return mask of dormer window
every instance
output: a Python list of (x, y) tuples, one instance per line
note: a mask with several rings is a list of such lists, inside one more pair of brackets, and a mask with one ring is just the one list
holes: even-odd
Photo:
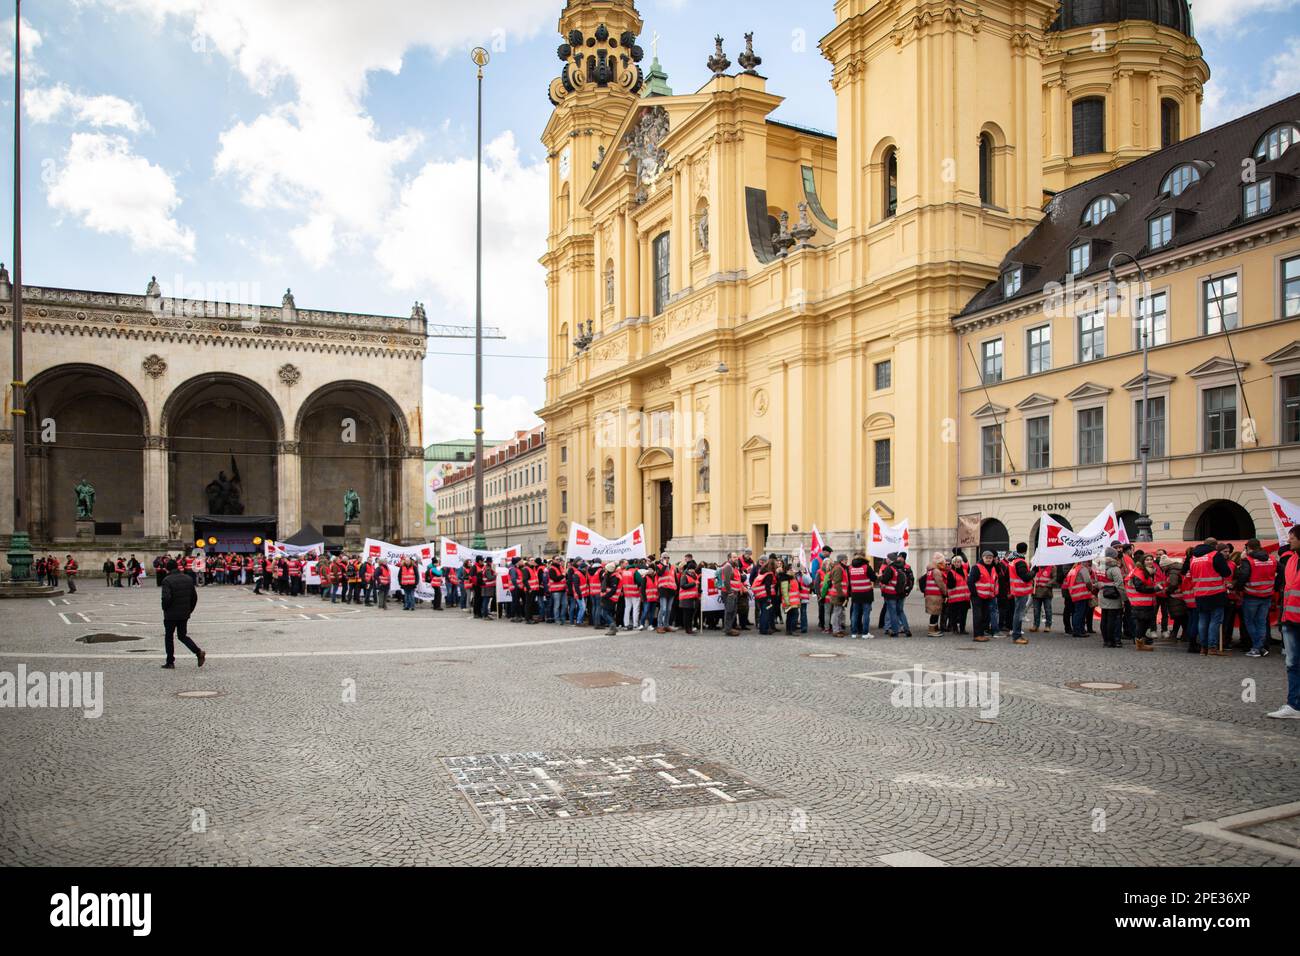
[(1247, 219), (1269, 212), (1272, 206), (1274, 186), (1273, 179), (1270, 177), (1242, 185), (1243, 201), (1243, 218)]
[(1148, 220), (1148, 248), (1153, 251), (1163, 248), (1171, 243), (1173, 234), (1173, 212), (1168, 212)]
[(1108, 195), (1094, 199), (1087, 207), (1082, 218), (1082, 225), (1087, 226), (1095, 226), (1099, 224), (1116, 211), (1117, 205), (1114, 198)]
[(1179, 196), (1186, 190), (1200, 181), (1203, 167), (1208, 172), (1208, 164), (1196, 163), (1185, 163), (1177, 167), (1168, 173), (1161, 184), (1160, 190), (1161, 194), (1173, 197)]
[(1019, 266), (1004, 273), (1002, 279), (1002, 285), (1004, 297), (1009, 299), (1019, 292), (1022, 284), (1022, 270)]
[(1079, 275), (1083, 273), (1090, 267), (1092, 258), (1092, 246), (1090, 242), (1085, 242), (1074, 246), (1070, 250), (1070, 275)]
[(1282, 155), (1292, 146), (1300, 142), (1300, 126), (1294, 123), (1284, 123), (1270, 130), (1261, 137), (1255, 148), (1254, 155), (1257, 161), (1265, 162), (1277, 159)]

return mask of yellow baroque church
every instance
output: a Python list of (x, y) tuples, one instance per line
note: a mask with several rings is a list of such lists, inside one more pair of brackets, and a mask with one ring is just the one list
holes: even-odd
[(551, 221), (546, 256), (549, 332), (546, 390), (550, 540), (561, 548), (573, 521), (613, 536), (644, 522), (651, 548), (708, 560), (732, 549), (795, 551), (814, 523), (839, 550), (861, 546), (868, 509), (911, 524), (913, 550), (950, 547), (957, 538), (960, 352), (954, 318), (999, 277), (1000, 264), (1039, 222), (1052, 195), (1198, 132), (1202, 87), (1208, 76), (1185, 0), (945, 0), (835, 0), (836, 25), (820, 44), (837, 101), (837, 136), (770, 119), (782, 98), (770, 92), (752, 43), (718, 42), (696, 93), (673, 93), (656, 61), (646, 64), (638, 40), (643, 24), (631, 0), (568, 0), (559, 21), (561, 68), (549, 88), (554, 110), (542, 135), (550, 166)]

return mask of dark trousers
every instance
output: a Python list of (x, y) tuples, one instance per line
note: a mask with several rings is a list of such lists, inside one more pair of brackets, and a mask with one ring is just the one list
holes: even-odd
[(997, 598), (984, 598), (974, 597), (971, 603), (973, 610), (973, 630), (974, 636), (988, 635), (993, 637), (997, 623)]
[(966, 632), (967, 618), (971, 603), (964, 601), (950, 602), (945, 605), (945, 609), (949, 625), (954, 632), (962, 633)]
[(1109, 609), (1104, 607), (1101, 612), (1101, 630), (1104, 644), (1108, 646), (1120, 644), (1123, 636), (1123, 615), (1122, 608)]
[(165, 650), (167, 663), (174, 663), (174, 645), (173, 634), (187, 648), (197, 656), (201, 650), (187, 635), (187, 620), (174, 621), (164, 620), (165, 632)]

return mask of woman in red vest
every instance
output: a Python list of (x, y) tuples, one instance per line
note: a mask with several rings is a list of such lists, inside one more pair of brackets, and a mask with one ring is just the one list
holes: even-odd
[(970, 610), (970, 592), (964, 557), (958, 554), (953, 556), (950, 567), (946, 573), (946, 581), (947, 589), (945, 605), (948, 624), (953, 633), (966, 634), (967, 616)]
[(687, 561), (683, 566), (678, 579), (678, 600), (684, 633), (689, 635), (695, 633), (695, 625), (700, 595), (700, 577), (695, 561)]

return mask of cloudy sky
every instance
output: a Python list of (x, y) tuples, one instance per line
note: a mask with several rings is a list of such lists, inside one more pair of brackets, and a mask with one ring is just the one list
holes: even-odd
[[(274, 305), (289, 286), (299, 307), (402, 314), (419, 298), (435, 323), (473, 324), (474, 73), (466, 51), (478, 43), (490, 48), (485, 111), (485, 323), (500, 327), (509, 339), (487, 343), (484, 381), (488, 438), (533, 425), (543, 391), (546, 316), (541, 256), (547, 228), (544, 159), (539, 137), (550, 111), (545, 88), (555, 73), (559, 0), (27, 0), (24, 10), (24, 273), (28, 283), (138, 293), (155, 274), (167, 295), (200, 289), (247, 290), (239, 297)], [(786, 97), (777, 118), (835, 131), (834, 100), (816, 41), (834, 25), (831, 0), (738, 5), (722, 0), (640, 0), (647, 50), (653, 32), (672, 87), (689, 92), (704, 82), (714, 32), (721, 33), (734, 60), (742, 31), (753, 30), (771, 91)], [(1300, 89), (1300, 0), (1197, 0), (1192, 11), (1214, 77), (1206, 90), (1205, 126), (1229, 119)], [(465, 436), (472, 430), (472, 346), (463, 340), (432, 340), (426, 367), (426, 441)], [(0, 138), (0, 177), (12, 183), (12, 134), (7, 120)], [(12, 0), (0, 0), (10, 10), (0, 74), (12, 77)], [(10, 261), (10, 209), (0, 209), (0, 258)], [(0, 104), (12, 116), (11, 81)]]

